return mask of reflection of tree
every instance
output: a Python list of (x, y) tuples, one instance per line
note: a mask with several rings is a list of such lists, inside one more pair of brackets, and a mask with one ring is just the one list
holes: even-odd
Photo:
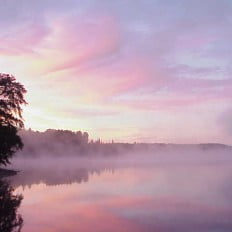
[(65, 167), (57, 170), (53, 167), (46, 168), (40, 167), (41, 169), (31, 166), (33, 167), (26, 167), (22, 169), (25, 170), (21, 172), (12, 179), (12, 185), (15, 187), (23, 186), (24, 187), (28, 186), (29, 187), (34, 184), (38, 184), (42, 183), (53, 186), (54, 185), (59, 185), (66, 184), (79, 183), (88, 182), (89, 178), (90, 175), (94, 174), (98, 174), (105, 170), (106, 169), (100, 169), (94, 168), (96, 169), (78, 168), (72, 168)]
[(44, 160), (40, 162), (37, 160), (33, 160), (28, 163), (26, 161), (15, 166), (15, 168), (19, 170), (23, 170), (16, 175), (11, 179), (11, 183), (14, 188), (23, 187), (29, 187), (35, 184), (39, 184), (43, 183), (49, 186), (70, 184), (77, 183), (81, 184), (89, 181), (90, 177), (93, 175), (99, 175), (103, 172), (113, 172), (115, 169), (115, 165), (109, 163), (101, 164), (100, 163), (96, 164), (83, 163), (81, 164), (75, 163), (79, 160), (72, 159), (70, 163), (66, 163), (62, 160), (55, 163), (48, 161)]
[[(5, 166), (10, 163), (9, 159), (14, 155), (17, 150), (22, 149), (23, 145), (21, 139), (17, 134), (18, 130), (23, 128), (24, 126), (22, 115), (22, 105), (27, 103), (25, 102), (24, 95), (26, 91), (23, 85), (16, 81), (15, 77), (8, 74), (4, 74), (0, 73), (0, 164)], [(13, 194), (14, 189), (5, 181), (0, 178), (0, 232), (19, 232), (21, 229), (23, 221), (22, 217), (18, 213), (17, 215), (17, 210), (22, 200), (22, 196)], [(14, 174), (14, 172), (1, 169), (1, 177)]]
[(13, 189), (7, 182), (0, 179), (0, 231), (3, 232), (20, 232), (23, 222), (22, 216), (17, 213), (18, 206), (19, 207), (22, 200), (22, 195), (14, 195), (13, 193)]

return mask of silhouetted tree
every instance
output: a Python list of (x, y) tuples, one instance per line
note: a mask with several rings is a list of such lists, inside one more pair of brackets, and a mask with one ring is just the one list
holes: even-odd
[(14, 195), (13, 193), (13, 189), (6, 181), (0, 180), (0, 231), (3, 232), (20, 232), (23, 222), (22, 216), (17, 213), (18, 206), (19, 207), (22, 200), (22, 195)]
[(0, 164), (6, 165), (10, 163), (9, 160), (17, 150), (22, 148), (23, 144), (20, 138), (17, 134), (18, 130), (23, 128), (24, 126), (22, 115), (22, 105), (27, 103), (24, 98), (24, 94), (27, 92), (23, 85), (16, 81), (15, 77), (11, 75), (7, 74), (0, 74)]

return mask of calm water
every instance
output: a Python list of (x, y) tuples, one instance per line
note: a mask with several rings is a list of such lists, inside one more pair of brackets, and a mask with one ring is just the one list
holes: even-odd
[(24, 198), (18, 211), (22, 216), (24, 221), (22, 232), (72, 232), (76, 231), (89, 232), (124, 232), (128, 231), (139, 232), (161, 232), (165, 231), (180, 232), (232, 232), (232, 162), (229, 156), (222, 156), (218, 155), (210, 157), (193, 159), (166, 158), (157, 162), (102, 162), (102, 163), (70, 161), (69, 163), (43, 161), (39, 166), (37, 161), (33, 165), (23, 161), (24, 167), (18, 176), (11, 178), (11, 184), (15, 189), (15, 193), (22, 193)]

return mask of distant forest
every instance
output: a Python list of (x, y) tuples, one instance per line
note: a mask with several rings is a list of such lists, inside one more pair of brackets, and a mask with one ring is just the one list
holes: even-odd
[(114, 143), (112, 140), (112, 143), (104, 143), (99, 139), (95, 141), (89, 139), (88, 133), (79, 131), (75, 132), (68, 130), (61, 130), (49, 129), (44, 132), (40, 132), (29, 129), (30, 130), (20, 130), (20, 135), (24, 144), (24, 148), (18, 155), (32, 156), (43, 155), (65, 156), (72, 155), (79, 156), (94, 155), (98, 154), (107, 155), (117, 154), (123, 151), (131, 151), (135, 144), (121, 143)]
[(180, 151), (191, 148), (196, 149), (201, 149), (205, 150), (212, 149), (231, 149), (231, 147), (226, 145), (220, 144), (216, 144), (208, 143), (210, 144), (184, 145), (173, 144), (157, 143), (148, 144), (146, 143), (116, 143), (112, 141), (111, 143), (104, 143), (99, 139), (95, 141), (89, 139), (89, 135), (87, 132), (83, 132), (79, 131), (75, 132), (67, 130), (61, 130), (49, 129), (44, 132), (33, 131), (31, 129), (27, 130), (21, 130), (20, 135), (23, 141), (24, 145), (23, 150), (19, 152), (19, 156), (37, 156), (41, 155), (50, 156), (68, 156), (72, 155), (77, 156), (92, 156), (99, 155), (108, 156), (126, 153), (130, 153), (142, 151), (143, 152), (152, 152), (164, 150), (171, 150), (175, 149)]

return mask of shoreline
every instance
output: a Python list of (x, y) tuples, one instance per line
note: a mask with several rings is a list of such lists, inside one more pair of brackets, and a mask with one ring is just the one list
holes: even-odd
[(6, 169), (0, 168), (0, 178), (8, 177), (12, 176), (17, 175), (18, 171)]

